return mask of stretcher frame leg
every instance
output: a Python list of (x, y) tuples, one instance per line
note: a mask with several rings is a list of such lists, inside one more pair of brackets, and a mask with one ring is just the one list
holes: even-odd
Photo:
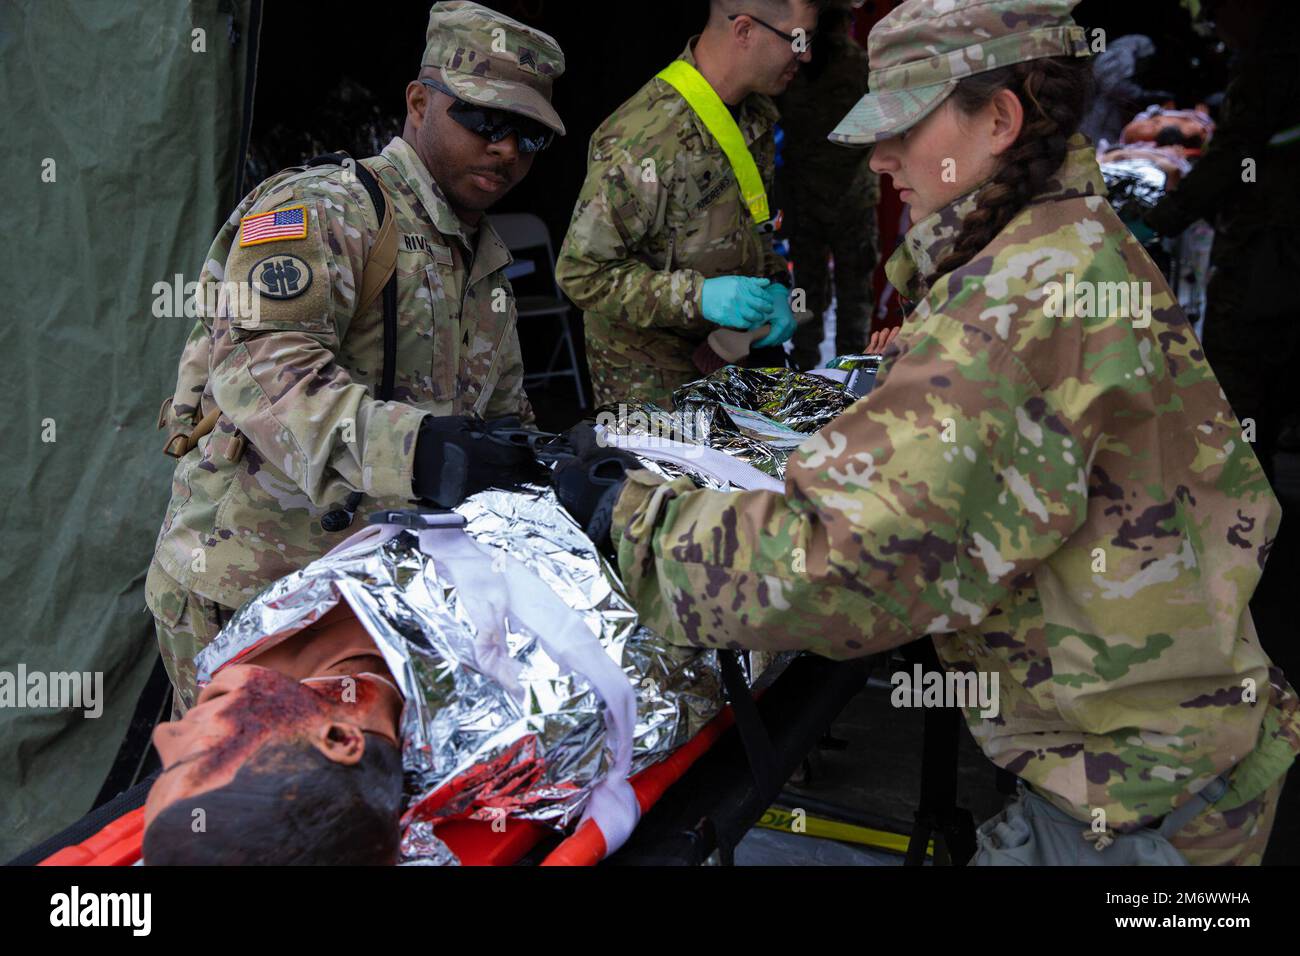
[[(923, 866), (930, 839), (934, 836), (934, 865), (965, 865), (975, 853), (975, 826), (971, 812), (957, 805), (957, 774), (962, 717), (958, 709), (925, 709), (924, 718), (921, 791), (904, 865)], [(927, 639), (904, 648), (904, 656), (911, 663), (921, 663), (926, 671), (942, 669), (932, 642)]]

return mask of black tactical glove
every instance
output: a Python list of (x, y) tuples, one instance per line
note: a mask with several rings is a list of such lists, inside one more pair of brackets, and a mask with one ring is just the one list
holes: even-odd
[(628, 471), (642, 466), (635, 456), (613, 447), (600, 447), (591, 424), (581, 423), (572, 428), (566, 435), (575, 457), (561, 460), (553, 470), (552, 477), (558, 499), (597, 547), (608, 554), (612, 551), (610, 536), (613, 511)]
[(416, 497), (428, 500), (444, 508), (453, 508), (470, 495), (490, 487), (507, 488), (529, 481), (544, 481), (544, 473), (527, 441), (515, 440), (520, 433), (520, 422), (517, 416), (486, 421), (467, 416), (426, 417), (421, 424), (414, 455), (413, 488)]

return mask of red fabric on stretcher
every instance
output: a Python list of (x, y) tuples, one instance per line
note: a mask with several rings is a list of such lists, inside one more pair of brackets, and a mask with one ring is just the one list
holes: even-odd
[[(504, 829), (494, 831), (491, 821), (456, 819), (435, 826), (435, 834), (468, 866), (502, 866), (515, 864), (552, 831), (546, 826), (528, 821), (508, 821)], [(41, 862), (40, 866), (131, 866), (141, 859), (144, 827), (142, 806), (123, 815), (80, 844), (63, 848)], [(733, 723), (731, 707), (727, 707), (693, 738), (664, 759), (629, 779), (643, 814), (648, 811), (716, 741)], [(587, 821), (571, 836), (559, 844), (543, 862), (544, 866), (593, 866), (604, 858), (606, 851), (604, 836), (592, 821)]]
[(129, 866), (135, 864), (141, 857), (144, 827), (144, 806), (126, 813), (106, 825), (96, 834), (79, 844), (63, 848), (39, 863), (38, 866)]

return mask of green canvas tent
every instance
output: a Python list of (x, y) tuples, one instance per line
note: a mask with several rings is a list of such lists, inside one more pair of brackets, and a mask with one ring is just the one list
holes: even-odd
[[(159, 403), (173, 389), (177, 355), (193, 321), (183, 306), (184, 283), (196, 279), (207, 243), (239, 196), (239, 168), (248, 136), (261, 0), (193, 0), (181, 5), (147, 1), (11, 0), (0, 6), (0, 101), (5, 114), (3, 207), (11, 249), (0, 261), (0, 360), (4, 385), (2, 522), (6, 543), (0, 587), (5, 608), (0, 643), (0, 859), (7, 859), (77, 819), (95, 803), (157, 658), (152, 619), (143, 601), (143, 580), (167, 496), (172, 461), (160, 454), (163, 438), (155, 429)], [(87, 673), (103, 688), (98, 708), (52, 707), (54, 694), (37, 695), (39, 675)]]

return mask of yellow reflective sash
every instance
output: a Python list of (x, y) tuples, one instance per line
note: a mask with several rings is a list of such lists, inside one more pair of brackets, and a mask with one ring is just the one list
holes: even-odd
[(754, 222), (761, 225), (770, 219), (768, 200), (760, 173), (735, 120), (726, 106), (704, 77), (690, 64), (683, 60), (675, 60), (656, 75), (675, 88), (686, 100), (721, 147), (729, 161)]

